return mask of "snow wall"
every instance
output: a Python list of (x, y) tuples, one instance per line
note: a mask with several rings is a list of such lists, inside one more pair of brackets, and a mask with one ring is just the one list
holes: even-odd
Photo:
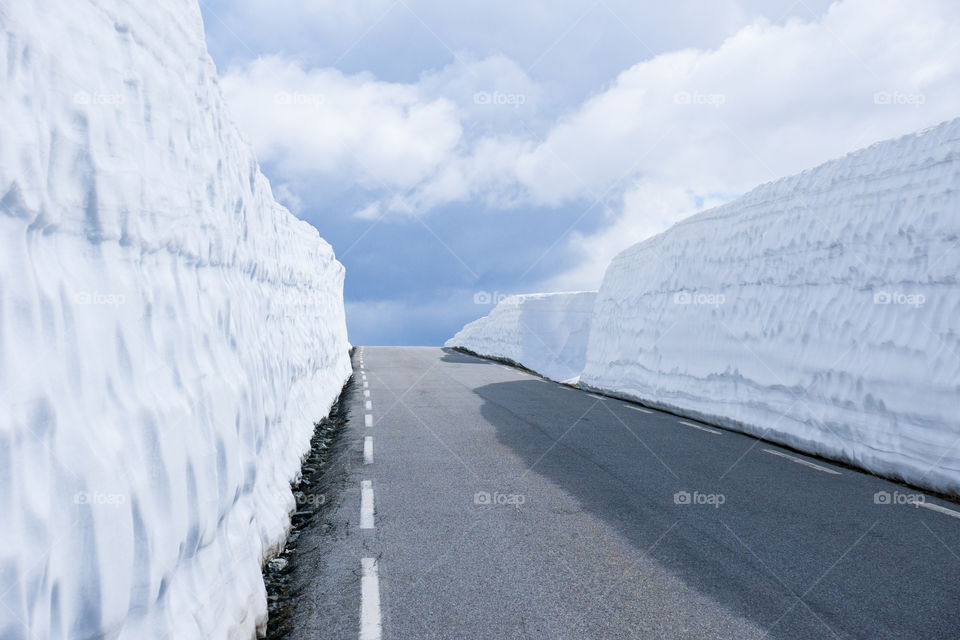
[(960, 147), (960, 119), (923, 132), (873, 146), (792, 177), (758, 187), (740, 199), (689, 218), (660, 235), (625, 250), (611, 262), (597, 296), (582, 385), (728, 426), (935, 490), (960, 494)]
[(250, 149), (226, 113), (195, 0), (0, 0), (0, 337), (0, 638), (250, 638), (263, 623), (267, 609), (260, 562), (283, 542), (294, 502), (290, 489), (316, 422), (326, 414), (350, 372), (342, 296), (343, 269), (319, 233), (276, 203)]
[(464, 348), (479, 355), (512, 361), (551, 379), (562, 381), (578, 376), (583, 369), (594, 301), (596, 291), (512, 296), (504, 299), (486, 316), (468, 324), (452, 338), (444, 346)]

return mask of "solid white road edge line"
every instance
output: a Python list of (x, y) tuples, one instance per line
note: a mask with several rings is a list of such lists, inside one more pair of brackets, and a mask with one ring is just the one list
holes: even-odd
[(364, 439), (363, 453), (364, 457), (364, 464), (372, 464), (373, 460), (373, 440), (372, 436), (366, 436)]
[(957, 518), (960, 518), (960, 512), (955, 511), (941, 506), (933, 503), (929, 503), (924, 501), (925, 502), (915, 502), (916, 506), (925, 508)]
[(366, 427), (373, 427), (373, 415), (368, 413), (364, 415), (365, 428)]
[(382, 631), (378, 574), (378, 566), (376, 558), (362, 558), (360, 622), (359, 640), (380, 640)]
[(785, 458), (799, 464), (827, 473), (837, 475), (841, 475), (840, 472), (818, 465), (803, 459), (799, 458), (777, 451), (769, 449), (764, 449), (761, 451), (774, 455)]
[(374, 529), (374, 494), (371, 480), (363, 480), (361, 483), (361, 502), (360, 529)]
[(691, 427), (713, 434), (717, 435), (721, 435), (722, 431), (717, 430), (706, 427), (686, 421), (681, 420), (677, 423), (687, 426)]

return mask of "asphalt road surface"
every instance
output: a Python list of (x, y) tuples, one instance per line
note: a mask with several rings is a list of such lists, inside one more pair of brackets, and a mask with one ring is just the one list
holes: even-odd
[(438, 348), (359, 348), (353, 360), (358, 382), (352, 394), (343, 488), (336, 505), (337, 526), (316, 541), (315, 587), (304, 597), (309, 616), (294, 637), (311, 638), (463, 639), (558, 638), (905, 639), (960, 638), (960, 505), (743, 435), (554, 383), (497, 363)]

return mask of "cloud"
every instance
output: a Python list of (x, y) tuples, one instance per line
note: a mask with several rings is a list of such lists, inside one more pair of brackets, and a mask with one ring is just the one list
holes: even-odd
[(246, 68), (227, 72), (221, 81), (225, 95), (262, 161), (275, 163), (284, 176), (302, 178), (317, 175), (364, 189), (406, 190), (427, 180), (454, 151), (461, 139), (462, 131), (456, 106), (446, 98), (427, 98), (418, 86), (378, 81), (368, 74), (346, 75), (334, 69), (304, 69), (296, 62), (277, 55), (258, 59)]
[(763, 16), (776, 21), (822, 13), (832, 0), (670, 0), (575, 0), (567, 3), (553, 0), (486, 0), (482, 2), (440, 2), (436, 0), (354, 0), (350, 2), (327, 0), (204, 0), (202, 4), (210, 45), (216, 61), (235, 64), (264, 52), (291, 52), (308, 67), (336, 67), (346, 72), (370, 70), (383, 80), (415, 83), (425, 70), (442, 68), (456, 61), (454, 56), (485, 58), (503, 55), (549, 88), (550, 101), (564, 108), (586, 98), (641, 58), (695, 44), (706, 48), (715, 47), (729, 34)]
[(834, 5), (821, 20), (810, 22), (795, 20), (781, 26), (760, 22), (736, 33), (714, 51), (686, 50), (662, 55), (627, 69), (612, 86), (560, 122), (543, 142), (518, 162), (519, 177), (534, 200), (557, 203), (583, 197), (614, 201), (618, 216), (603, 230), (591, 238), (573, 237), (571, 242), (580, 248), (583, 262), (566, 274), (571, 283), (581, 287), (585, 278), (598, 284), (603, 265), (617, 252), (687, 214), (728, 199), (766, 181), (792, 174), (876, 141), (901, 135), (960, 115), (960, 7), (954, 2), (931, 0), (907, 3), (889, 1), (849, 0)]
[(319, 177), (369, 194), (359, 217), (415, 212), (421, 214), (456, 201), (513, 209), (583, 205), (585, 216), (602, 217), (602, 229), (588, 236), (571, 232), (562, 247), (579, 252), (580, 262), (548, 282), (553, 286), (597, 286), (604, 266), (615, 253), (701, 208), (727, 200), (763, 182), (794, 173), (873, 142), (909, 132), (960, 115), (960, 4), (949, 0), (843, 0), (815, 20), (792, 19), (781, 25), (758, 19), (711, 49), (684, 49), (654, 56), (625, 70), (593, 96), (557, 115), (543, 106), (550, 92), (508, 57), (498, 54), (477, 60), (461, 54), (458, 61), (409, 83), (383, 82), (368, 74), (347, 75), (329, 68), (307, 68), (281, 57), (265, 58), (225, 75), (224, 92), (262, 157), (277, 163), (284, 174)]
[[(924, 0), (909, 3), (868, 0), (848, 0), (834, 5), (822, 19), (811, 23), (794, 20), (781, 27), (761, 21), (736, 33), (715, 50), (685, 50), (661, 55), (625, 70), (608, 90), (593, 98), (556, 126), (545, 141), (520, 162), (520, 178), (539, 201), (554, 202), (577, 197), (585, 192), (602, 193), (626, 176), (641, 175), (680, 183), (697, 191), (741, 191), (761, 181), (777, 178), (883, 138), (893, 136), (955, 116), (960, 94), (960, 55), (947, 56), (960, 37), (960, 7), (948, 1)], [(875, 98), (880, 91), (921, 102), (877, 105)]]
[(470, 129), (469, 135), (474, 138), (484, 134), (498, 136), (513, 134), (525, 135), (530, 131), (551, 124), (540, 120), (544, 99), (544, 89), (526, 73), (517, 62), (501, 54), (497, 54), (481, 59), (475, 59), (466, 54), (460, 54), (457, 61), (437, 71), (424, 74), (417, 83), (425, 93), (432, 96), (445, 98), (458, 105), (464, 126)]

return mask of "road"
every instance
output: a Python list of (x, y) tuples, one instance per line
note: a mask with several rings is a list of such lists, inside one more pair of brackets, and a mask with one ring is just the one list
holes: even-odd
[(315, 579), (303, 605), (310, 615), (296, 637), (417, 639), (600, 638), (811, 638), (960, 638), (960, 510), (960, 506), (888, 481), (793, 452), (747, 436), (557, 384), (500, 364), (437, 348), (366, 347), (353, 357), (357, 378), (345, 451), (344, 484), (335, 509), (341, 525), (317, 540)]

